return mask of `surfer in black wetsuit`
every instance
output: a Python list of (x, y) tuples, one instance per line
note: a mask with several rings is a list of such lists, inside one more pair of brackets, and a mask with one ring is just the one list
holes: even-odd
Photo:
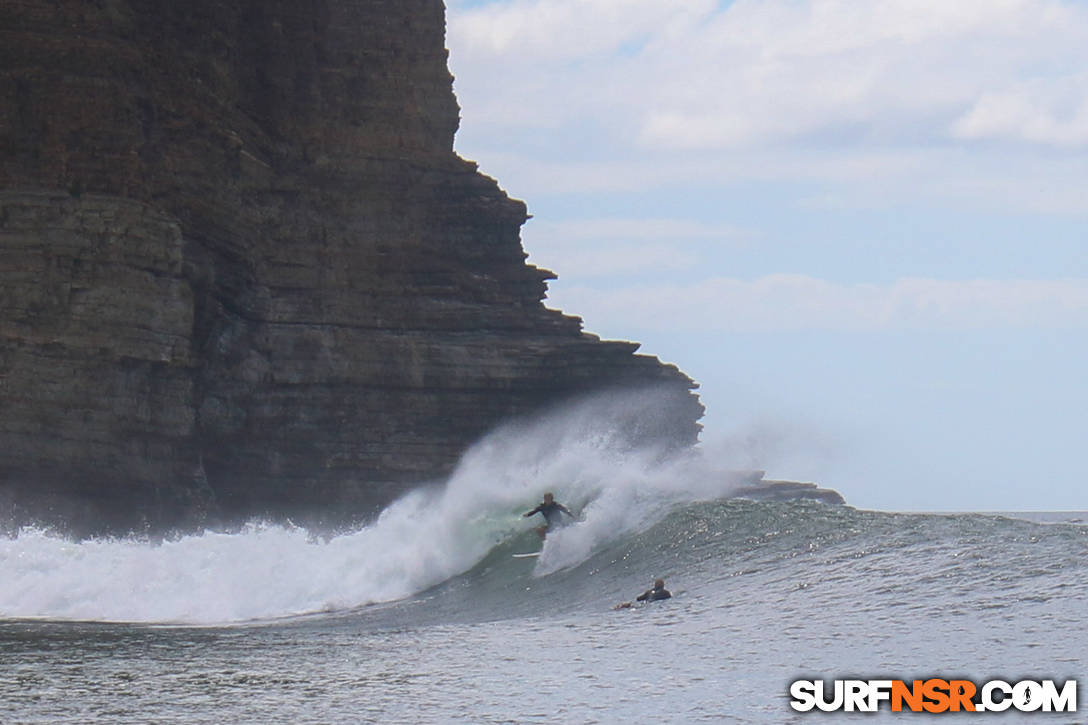
[(523, 517), (529, 517), (537, 513), (543, 514), (546, 522), (544, 526), (537, 527), (537, 532), (543, 540), (549, 531), (563, 524), (562, 514), (564, 514), (572, 520), (575, 518), (571, 511), (561, 504), (554, 501), (554, 495), (549, 492), (544, 494), (543, 498), (543, 502), (532, 510), (523, 514)]
[(635, 601), (656, 601), (671, 598), (671, 593), (664, 588), (664, 580), (660, 578), (655, 580), (653, 588), (646, 591), (637, 597)]
[[(668, 599), (672, 596), (670, 592), (664, 588), (664, 580), (659, 578), (654, 581), (654, 586), (637, 597), (636, 601), (642, 602), (647, 601), (655, 601)], [(629, 609), (633, 607), (634, 602), (623, 602), (613, 607), (614, 610)]]

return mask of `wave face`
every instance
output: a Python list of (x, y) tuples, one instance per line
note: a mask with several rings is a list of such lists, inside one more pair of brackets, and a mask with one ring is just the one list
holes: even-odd
[[(693, 606), (727, 607), (802, 606), (797, 612), (837, 612), (846, 619), (865, 611), (904, 612), (923, 621), (928, 614), (1050, 607), (1058, 620), (1088, 604), (1088, 527), (1067, 523), (1048, 525), (993, 515), (913, 515), (870, 512), (806, 502), (754, 502), (729, 499), (735, 483), (724, 466), (694, 452), (674, 456), (643, 441), (661, 400), (648, 393), (637, 396), (606, 396), (498, 430), (469, 451), (447, 482), (415, 490), (394, 503), (370, 526), (327, 539), (298, 528), (253, 524), (238, 533), (207, 533), (156, 543), (125, 538), (73, 542), (33, 528), (0, 541), (0, 568), (6, 580), (0, 591), (0, 618), (219, 625), (314, 615), (332, 620), (349, 616), (353, 627), (496, 620), (604, 610), (639, 593), (658, 575)], [(532, 529), (538, 522), (521, 517), (547, 491), (580, 514), (579, 521), (550, 534), (543, 546)], [(539, 551), (539, 558), (514, 558), (512, 554)]]

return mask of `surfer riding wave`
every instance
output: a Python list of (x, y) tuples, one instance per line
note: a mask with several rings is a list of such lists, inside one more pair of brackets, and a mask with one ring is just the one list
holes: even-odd
[(564, 513), (572, 522), (575, 518), (573, 513), (563, 505), (555, 501), (552, 492), (544, 493), (543, 501), (530, 511), (526, 512), (523, 517), (529, 517), (539, 513), (543, 515), (546, 523), (536, 529), (541, 539), (545, 538), (548, 532), (565, 524), (563, 517)]

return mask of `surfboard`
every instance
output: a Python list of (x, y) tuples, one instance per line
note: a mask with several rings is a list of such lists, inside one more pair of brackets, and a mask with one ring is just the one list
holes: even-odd
[(516, 553), (512, 554), (512, 558), (526, 558), (539, 557), (541, 552), (531, 552), (529, 553)]

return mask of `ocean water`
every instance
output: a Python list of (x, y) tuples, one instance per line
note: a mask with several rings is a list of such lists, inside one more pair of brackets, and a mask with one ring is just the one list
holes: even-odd
[[(409, 493), (364, 529), (333, 534), (255, 523), (241, 530), (166, 538), (71, 541), (31, 527), (0, 542), (0, 723), (98, 723), (619, 722), (623, 721), (756, 723), (869, 721), (873, 715), (796, 713), (787, 704), (792, 679), (965, 677), (972, 680), (1077, 679), (1084, 688), (1088, 644), (1088, 514), (914, 514), (875, 512), (808, 502), (754, 502), (729, 497), (734, 481), (724, 464), (696, 454), (673, 456), (632, 443), (626, 404), (606, 410), (591, 406), (500, 430), (470, 451), (451, 479)], [(522, 516), (548, 489), (579, 513), (580, 520), (540, 541)], [(673, 599), (616, 610), (615, 604), (631, 600), (657, 577), (665, 577)], [(1084, 704), (1078, 713), (990, 714), (1002, 722), (1086, 722)], [(881, 712), (875, 720), (927, 721), (940, 717)], [(539, 559), (512, 557), (540, 549)]]

